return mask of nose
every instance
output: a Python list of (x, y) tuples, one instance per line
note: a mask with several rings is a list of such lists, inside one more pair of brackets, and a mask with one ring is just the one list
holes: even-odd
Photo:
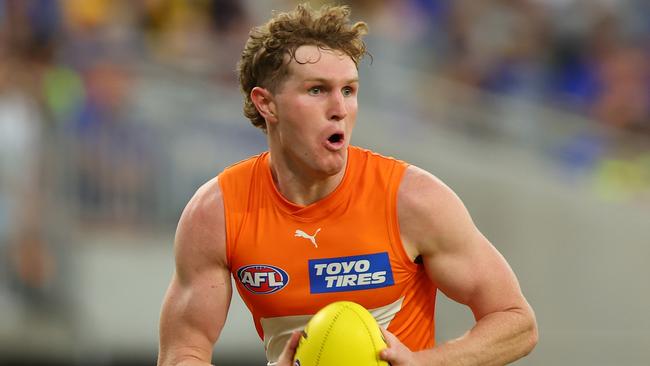
[(330, 103), (328, 111), (328, 119), (335, 121), (341, 121), (346, 117), (348, 113), (345, 98), (342, 93), (332, 93), (330, 100)]

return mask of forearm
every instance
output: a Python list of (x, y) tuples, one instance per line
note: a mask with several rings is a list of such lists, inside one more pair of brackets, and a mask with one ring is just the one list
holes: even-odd
[[(167, 343), (161, 342), (158, 355), (157, 366), (211, 366), (212, 351), (211, 345), (195, 346), (172, 346)], [(195, 339), (195, 344), (200, 344), (201, 342)], [(166, 339), (164, 336), (162, 340)]]
[(185, 360), (175, 365), (176, 366), (213, 366), (212, 364), (207, 362), (195, 360)]
[(537, 341), (537, 329), (534, 316), (531, 310), (516, 309), (507, 311), (493, 313), (481, 318), (471, 330), (461, 337), (428, 350), (417, 352), (415, 356), (418, 365), (443, 365), (466, 366), (475, 365), (488, 366), (505, 365), (527, 355), (533, 348)]

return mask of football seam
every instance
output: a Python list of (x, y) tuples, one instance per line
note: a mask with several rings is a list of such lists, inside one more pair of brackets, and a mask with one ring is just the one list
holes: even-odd
[(340, 316), (343, 311), (348, 308), (347, 306), (344, 308), (339, 310), (334, 317), (330, 323), (321, 343), (321, 345), (319, 351), (317, 355), (315, 366), (317, 366), (320, 364), (320, 360), (322, 353), (323, 350), (328, 339), (330, 333), (333, 327), (337, 320)]
[[(375, 350), (377, 350), (377, 346), (368, 326), (361, 315), (357, 312), (357, 310), (351, 307), (348, 308), (353, 311), (356, 316), (361, 320), (361, 322), (364, 326), (372, 343), (374, 351)], [(379, 361), (377, 360), (376, 364), (379, 365)]]

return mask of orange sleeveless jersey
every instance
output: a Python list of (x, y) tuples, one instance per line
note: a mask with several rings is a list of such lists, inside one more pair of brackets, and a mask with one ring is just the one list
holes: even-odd
[(238, 163), (224, 170), (219, 177), (225, 208), (228, 263), (239, 293), (252, 314), (257, 331), (264, 342), (268, 361), (276, 361), (292, 331), (302, 329), (313, 314), (329, 303), (340, 300), (354, 301), (369, 309), (379, 323), (393, 333), (413, 351), (434, 346), (434, 312), (436, 288), (426, 275), (422, 266), (409, 260), (401, 242), (396, 211), (397, 190), (407, 164), (357, 147), (349, 147), (346, 171), (342, 182), (330, 195), (306, 207), (290, 203), (277, 191), (271, 175), (268, 152)]

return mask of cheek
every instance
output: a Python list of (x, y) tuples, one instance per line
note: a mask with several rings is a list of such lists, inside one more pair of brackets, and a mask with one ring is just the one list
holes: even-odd
[(292, 107), (285, 110), (284, 117), (281, 126), (284, 135), (292, 139), (297, 143), (300, 141), (304, 141), (313, 134), (315, 133), (313, 126), (313, 121), (314, 111), (304, 105), (297, 103), (295, 103)]
[(354, 99), (349, 101), (347, 105), (347, 110), (349, 115), (354, 118), (356, 116), (358, 109), (357, 101), (355, 97)]
[(357, 108), (358, 110), (357, 98), (355, 97), (351, 98), (350, 97), (347, 101), (347, 108), (349, 113), (353, 113), (352, 112), (356, 114)]
[(285, 117), (290, 120), (292, 125), (296, 125), (296, 128), (301, 128), (305, 123), (308, 120), (316, 115), (313, 104), (308, 101), (301, 98), (297, 98), (289, 105), (285, 106)]

